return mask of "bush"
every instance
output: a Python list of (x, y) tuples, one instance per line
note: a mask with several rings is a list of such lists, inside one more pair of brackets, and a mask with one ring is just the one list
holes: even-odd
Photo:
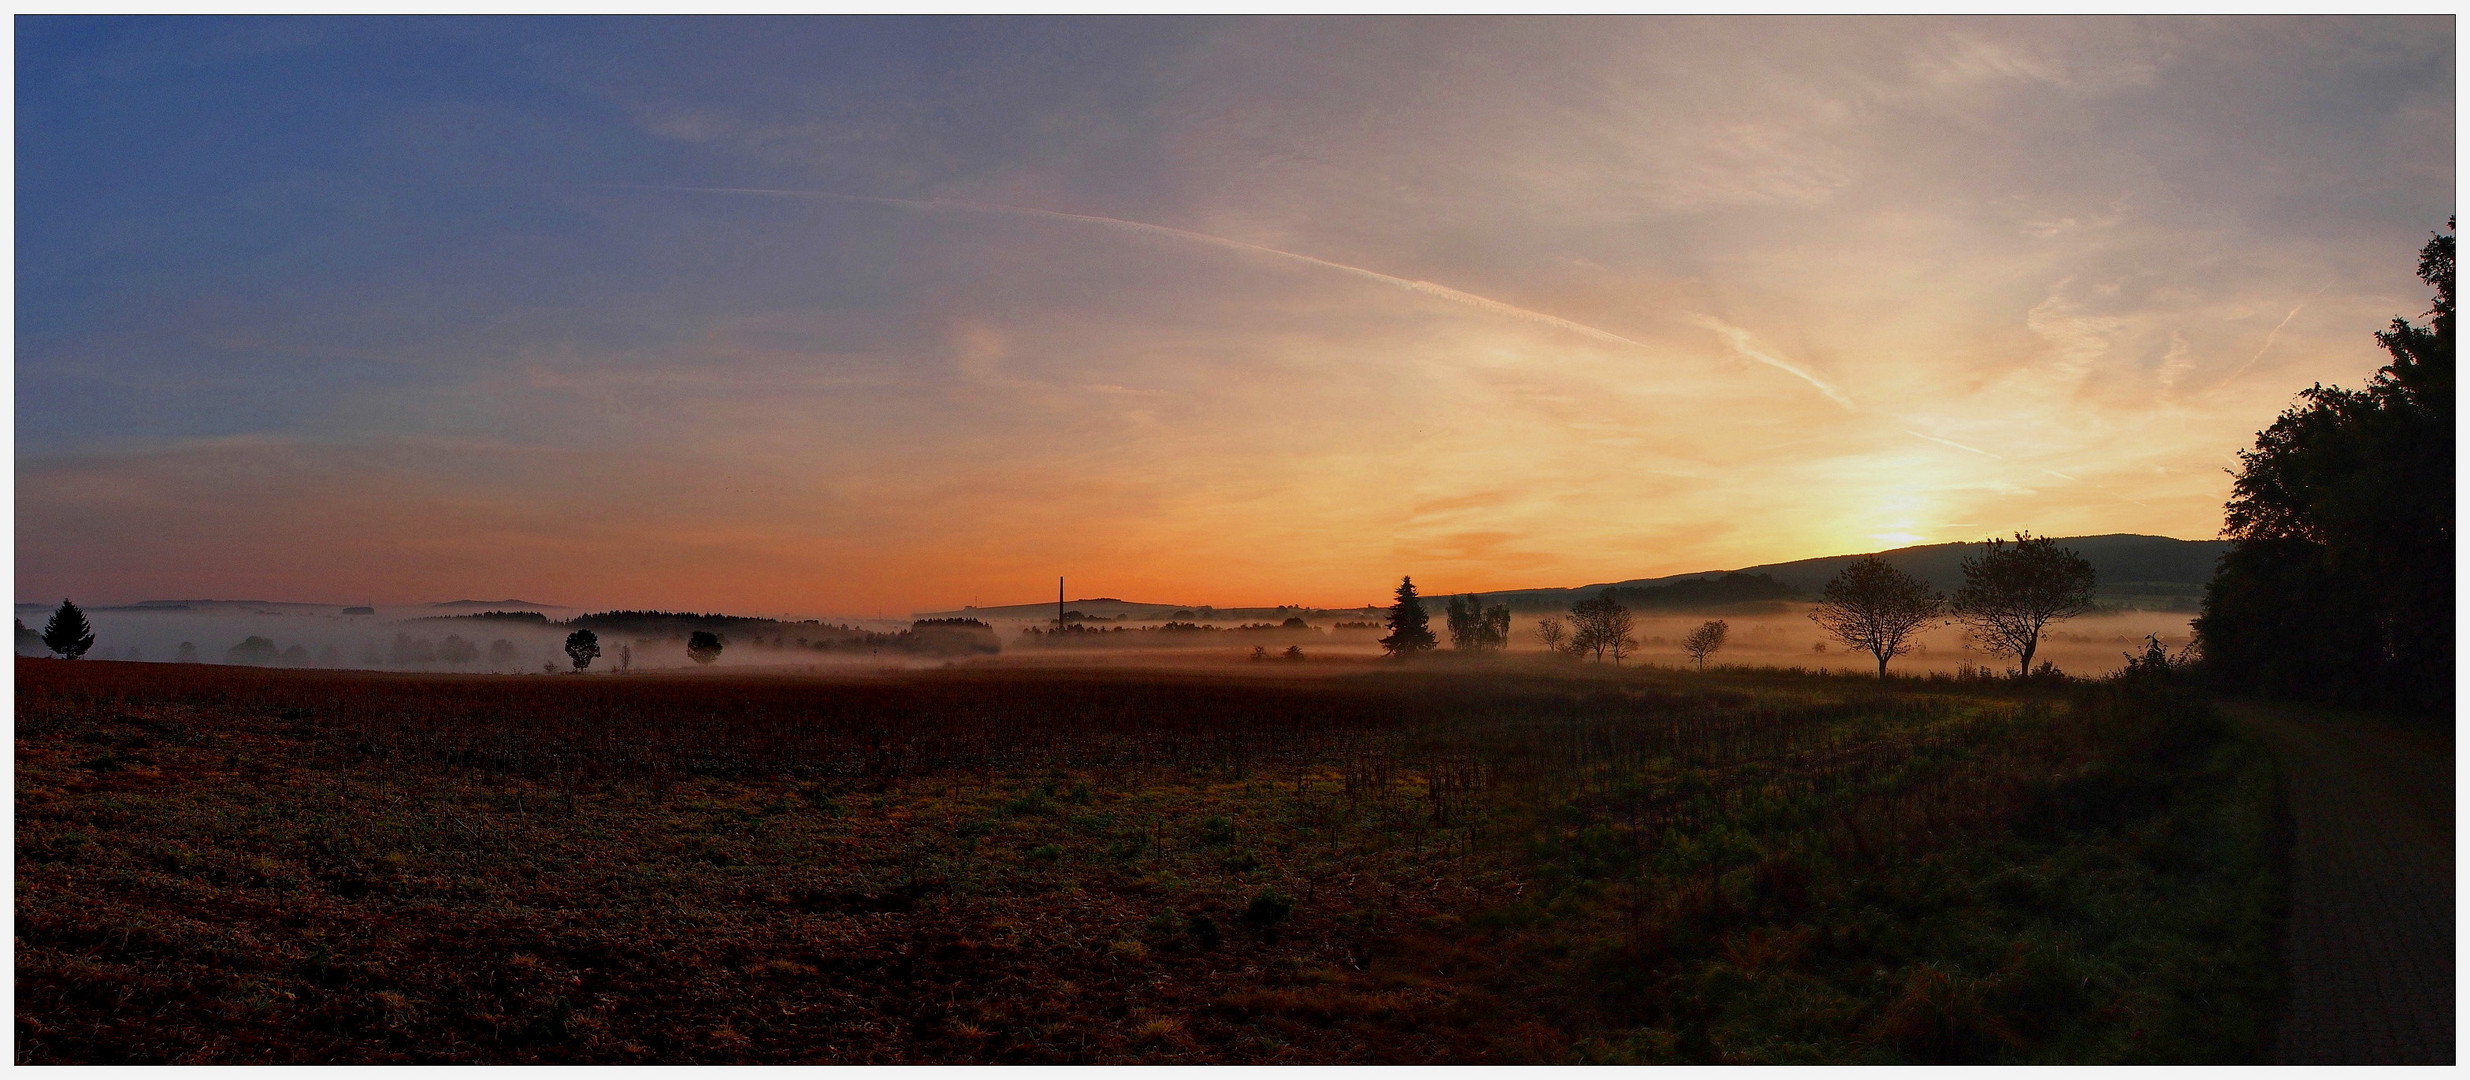
[(1264, 888), (1252, 899), (1243, 916), (1246, 923), (1258, 929), (1267, 930), (1289, 919), (1293, 913), (1293, 904), (1290, 898), (1272, 888)]

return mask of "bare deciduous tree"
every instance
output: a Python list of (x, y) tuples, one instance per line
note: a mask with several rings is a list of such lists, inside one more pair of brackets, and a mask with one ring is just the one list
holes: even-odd
[(2018, 676), (2028, 673), (2046, 624), (2084, 614), (2092, 609), (2096, 577), (2093, 567), (2075, 551), (2057, 547), (2054, 540), (2019, 531), (2012, 542), (1992, 538), (1982, 556), (1962, 560), (1964, 583), (1953, 598), (1952, 611), (1972, 640), (1994, 654), (2016, 659)]
[(1629, 611), (1615, 599), (1611, 590), (1607, 589), (1595, 598), (1581, 601), (1573, 605), (1571, 615), (1573, 626), (1569, 649), (1575, 655), (1593, 655), (1599, 663), (1609, 654), (1616, 664), (1636, 650), (1638, 642), (1632, 633), (1634, 622)]
[(1944, 617), (1945, 600), (1924, 582), (1873, 556), (1858, 560), (1837, 574), (1824, 588), (1821, 602), (1809, 615), (1823, 629), (1851, 650), (1871, 653), (1877, 660), (1881, 680), (1891, 659), (1914, 650), (1916, 632)]
[(1568, 638), (1568, 627), (1559, 616), (1548, 616), (1538, 621), (1532, 632), (1535, 637), (1548, 651), (1559, 653), (1564, 651)]
[(1682, 650), (1694, 659), (1699, 670), (1703, 672), (1707, 658), (1724, 647), (1729, 631), (1728, 623), (1721, 620), (1710, 620), (1693, 629), (1681, 642)]

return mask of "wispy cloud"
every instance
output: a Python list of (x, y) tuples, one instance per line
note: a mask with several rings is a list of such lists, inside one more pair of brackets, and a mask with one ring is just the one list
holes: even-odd
[(1855, 404), (1835, 386), (1798, 365), (1760, 346), (1745, 329), (1707, 315), (1691, 313), (1683, 315), (1684, 321), (1714, 333), (1736, 354), (1746, 359), (1786, 372), (1807, 383), (1831, 400), (1848, 411), (1857, 411)]
[(1952, 440), (1907, 429), (1905, 433), (1916, 438), (1975, 454), (1996, 459), (2002, 459), (2000, 455), (1983, 450)]
[[(2324, 19), (2273, 26), (2128, 19), (1654, 19), (1126, 21), (703, 23), (675, 35), (620, 22), (498, 23), (416, 41), (385, 25), (240, 57), (197, 46), (229, 29), (168, 24), (149, 36), (20, 28), (17, 397), (21, 588), (52, 599), (218, 587), (310, 595), (553, 595), (573, 603), (932, 608), (1069, 574), (1101, 591), (1212, 602), (1368, 601), (1406, 572), (1442, 591), (1607, 580), (1848, 551), (1955, 528), (2213, 535), (2230, 480), (2223, 469), (2297, 386), (2359, 379), (2379, 360), (2364, 334), (2421, 304), (2409, 256), (2451, 208), (2453, 113), (2453, 26), (2440, 19)], [(217, 139), (181, 141), (179, 124), (129, 128), (125, 116), (217, 116)], [(268, 119), (269, 94), (314, 106)], [(197, 449), (226, 436), (266, 448)]]
[[(1118, 218), (947, 198), (909, 199), (796, 189), (693, 187), (663, 186), (655, 190), (708, 193), (791, 197), (893, 206), (930, 211), (957, 211), (997, 214), (1102, 228), (1205, 245), (1241, 253), (1262, 255), (1324, 269), (1480, 310), (1494, 315), (1556, 329), (1607, 344), (1663, 355), (1646, 343), (1570, 319), (1475, 294), (1430, 281), (1411, 279), (1287, 250), (1210, 234)], [(1757, 346), (1746, 331), (1704, 315), (1689, 315), (1690, 323), (1715, 331), (1738, 355), (1796, 376), (1849, 411), (1855, 407), (1834, 385)]]

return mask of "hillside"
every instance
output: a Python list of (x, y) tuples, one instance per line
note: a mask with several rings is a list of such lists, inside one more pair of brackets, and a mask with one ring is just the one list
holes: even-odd
[[(1380, 609), (1375, 607), (1334, 609), (1293, 606), (1263, 606), (1220, 608), (1205, 604), (1149, 603), (1102, 597), (1071, 600), (1064, 604), (1065, 613), (1078, 613), (1078, 618), (1093, 621), (1130, 621), (1134, 622), (1176, 620), (1280, 622), (1291, 616), (1314, 620), (1333, 619), (1360, 619), (1376, 617)], [(1058, 611), (1054, 600), (1037, 603), (985, 607), (971, 606), (945, 611), (918, 612), (916, 618), (943, 618), (962, 617), (983, 619), (1053, 621)]]
[[(1815, 558), (1738, 568), (1566, 587), (1499, 591), (1480, 594), (1486, 602), (1505, 603), (1519, 611), (1558, 610), (1609, 587), (1620, 589), (1623, 604), (1639, 609), (1700, 610), (1813, 598), (1832, 576), (1855, 560), (1873, 554), (1949, 593), (1961, 583), (1961, 559), (1980, 553), (1984, 544), (1957, 542)], [(2061, 545), (2079, 552), (2095, 566), (2102, 601), (2112, 605), (2192, 611), (2228, 542), (2130, 534), (2059, 537)], [(1214, 608), (1207, 605), (1146, 603), (1103, 597), (1068, 601), (1065, 608), (1090, 620), (1280, 620), (1293, 615), (1315, 620), (1377, 617), (1380, 608), (1338, 609), (1279, 607)], [(1008, 620), (1052, 620), (1057, 608), (1052, 602), (921, 612), (917, 617), (969, 617)], [(1427, 598), (1436, 605), (1444, 597), (1436, 592)]]
[[(2229, 542), (2218, 540), (2186, 540), (2132, 533), (2058, 538), (2061, 546), (2077, 551), (2093, 564), (2105, 602), (2174, 608), (2172, 601), (2186, 601), (2189, 610)], [(1841, 568), (1873, 554), (1949, 593), (1962, 583), (1961, 560), (1981, 553), (1985, 544), (1957, 542), (1815, 558), (1747, 567), (1731, 571), (1713, 571), (1585, 585), (1574, 588), (1517, 590), (1484, 594), (1487, 600), (1503, 602), (1522, 610), (1558, 608), (1609, 587), (1625, 590), (1668, 589), (1683, 583), (1722, 578), (1728, 574), (1769, 577), (1801, 596), (1814, 596)]]

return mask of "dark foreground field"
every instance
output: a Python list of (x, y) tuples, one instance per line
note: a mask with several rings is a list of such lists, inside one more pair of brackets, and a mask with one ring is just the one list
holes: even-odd
[(1296, 680), (1122, 673), (940, 672), (874, 679), (441, 677), (20, 660), (17, 741), (17, 1019), (20, 1062), (607, 1061), (2091, 1061), (2256, 1059), (2264, 1052), (2275, 997), (2270, 774), (2258, 753), (2166, 687), (2127, 684), (2012, 697), (1935, 684), (1731, 675), (1388, 672)]

